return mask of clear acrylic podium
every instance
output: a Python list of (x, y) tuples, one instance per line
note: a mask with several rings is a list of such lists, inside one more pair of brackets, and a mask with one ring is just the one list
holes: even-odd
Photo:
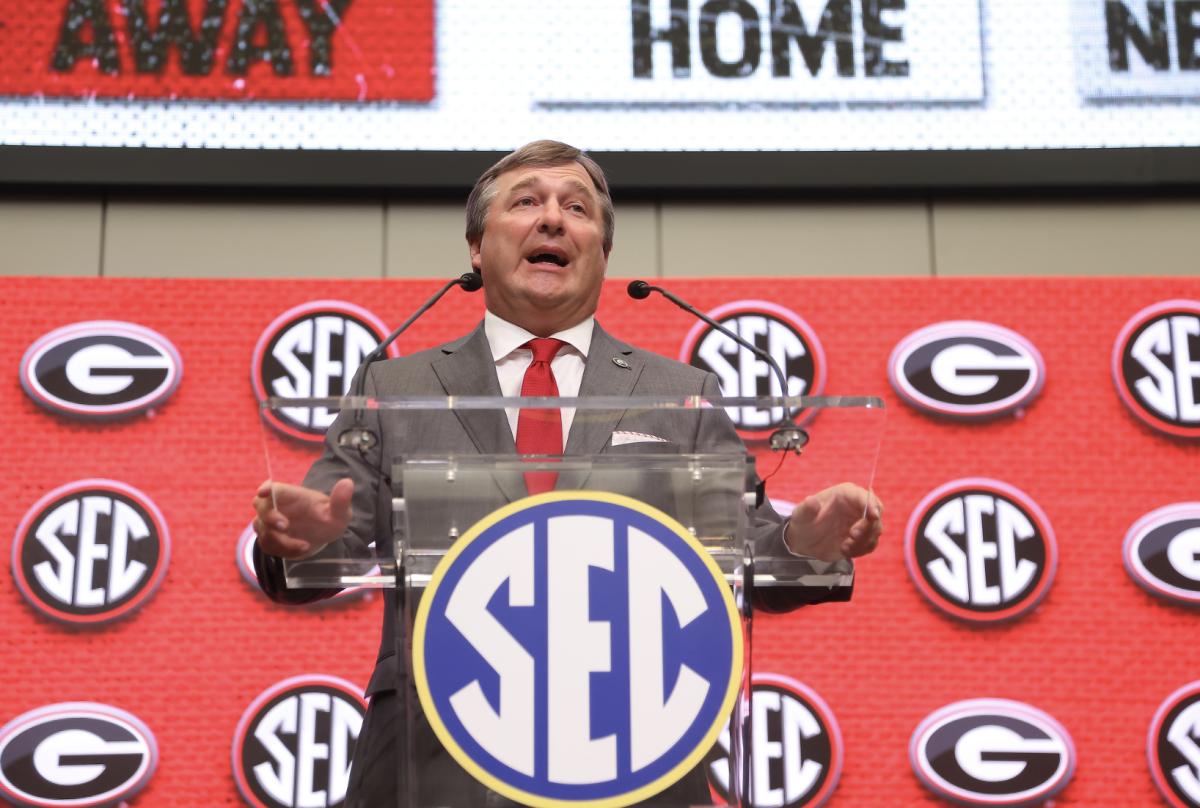
[[(731, 591), (740, 627), (741, 660), (726, 728), (693, 753), (694, 768), (635, 804), (672, 804), (683, 788), (691, 788), (685, 804), (751, 805), (749, 690), (753, 667), (752, 625), (756, 610), (783, 611), (824, 601), (849, 599), (854, 571), (848, 560), (825, 561), (791, 553), (783, 542), (780, 512), (831, 486), (850, 482), (870, 491), (883, 430), (883, 401), (874, 397), (706, 398), (691, 396), (642, 398), (347, 397), (342, 399), (269, 399), (263, 407), (281, 413), (342, 411), (326, 436), (326, 449), (359, 485), (375, 485), (391, 510), (391, 534), (360, 527), (312, 558), (283, 564), (288, 589), (385, 588), (401, 660), (395, 671), (402, 716), (397, 725), (396, 806), (557, 804), (523, 797), (521, 789), (503, 795), (481, 785), (451, 789), (457, 797), (443, 799), (441, 785), (427, 779), (472, 776), (452, 766), (429, 766), (431, 735), (413, 681), (412, 632), (421, 601), (449, 550), (480, 521), (527, 496), (526, 474), (541, 471), (555, 475), (554, 492), (600, 492), (637, 502), (679, 524), (695, 551), (707, 555)], [(601, 430), (611, 435), (596, 452), (566, 455), (539, 458), (504, 453), (410, 451), (395, 435), (452, 433), (458, 425), (489, 423), (497, 430), (510, 430), (507, 413), (519, 408), (560, 409), (575, 431)], [(808, 439), (800, 452), (774, 451), (755, 441), (744, 447), (725, 417), (772, 413), (777, 421), (787, 407)], [(314, 457), (294, 440), (264, 426), (270, 477), (283, 482), (299, 482)], [(759, 477), (768, 477), (765, 496)]]

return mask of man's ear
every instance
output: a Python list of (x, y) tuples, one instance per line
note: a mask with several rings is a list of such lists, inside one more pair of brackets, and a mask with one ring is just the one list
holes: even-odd
[(468, 239), (468, 243), (470, 258), (470, 263), (475, 272), (482, 272), (481, 242), (482, 236), (480, 239), (473, 242)]

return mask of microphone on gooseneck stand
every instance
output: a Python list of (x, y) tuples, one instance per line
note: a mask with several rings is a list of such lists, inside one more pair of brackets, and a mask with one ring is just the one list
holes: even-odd
[[(778, 379), (782, 396), (786, 398), (788, 389), (785, 375), (775, 359), (768, 353), (740, 336), (670, 292), (660, 287), (651, 285), (642, 280), (634, 280), (627, 286), (627, 292), (631, 298), (638, 300), (646, 299), (652, 292), (657, 292), (680, 308), (688, 312), (748, 350), (767, 363)], [(799, 455), (809, 438), (807, 432), (796, 425), (789, 409), (784, 407), (784, 423), (770, 435), (769, 444), (772, 450), (792, 451)]]
[[(466, 273), (448, 282), (432, 296), (403, 323), (390, 334), (373, 350), (365, 356), (358, 370), (351, 395), (359, 398), (364, 394), (366, 376), (369, 365), (385, 356), (388, 347), (429, 309), (440, 300), (443, 295), (455, 286), (461, 286), (465, 292), (475, 292), (483, 286), (482, 274), (473, 271)], [(380, 437), (367, 427), (363, 418), (363, 409), (355, 407), (353, 423), (336, 437), (339, 446), (356, 448), (363, 456), (378, 443)]]

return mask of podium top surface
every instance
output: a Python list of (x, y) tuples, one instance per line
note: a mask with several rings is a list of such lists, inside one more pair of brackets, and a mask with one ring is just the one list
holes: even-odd
[(512, 408), (536, 408), (541, 409), (570, 408), (578, 410), (612, 410), (669, 409), (692, 410), (703, 407), (807, 410), (824, 409), (885, 409), (883, 397), (868, 395), (773, 396), (754, 397), (750, 396), (721, 397), (692, 395), (688, 396), (601, 396), (555, 397), (451, 396), (367, 396), (287, 397), (271, 396), (262, 401), (261, 410), (273, 410), (291, 408), (355, 409), (378, 410), (488, 410)]

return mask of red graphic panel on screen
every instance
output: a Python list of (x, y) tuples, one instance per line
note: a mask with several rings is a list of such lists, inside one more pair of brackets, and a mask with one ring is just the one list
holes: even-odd
[(38, 3), (0, 0), (0, 94), (13, 95), (166, 99), (259, 100), (430, 101), (434, 95), (434, 0), (54, 0)]

